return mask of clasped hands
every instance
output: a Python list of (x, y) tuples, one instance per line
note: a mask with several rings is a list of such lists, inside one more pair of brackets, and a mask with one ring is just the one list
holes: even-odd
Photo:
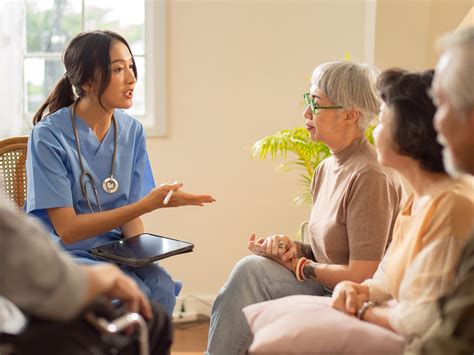
[[(291, 259), (297, 257), (298, 253), (298, 244), (285, 235), (275, 235), (265, 238), (258, 238), (253, 232), (248, 241), (248, 248), (253, 254), (264, 256), (282, 264), (292, 271)], [(369, 290), (368, 286), (349, 281), (342, 281), (336, 285), (331, 299), (330, 306), (347, 314), (355, 316), (357, 312), (368, 299)]]
[(368, 286), (359, 284), (351, 281), (343, 281), (338, 283), (334, 289), (331, 299), (330, 306), (343, 312), (349, 315), (355, 316), (357, 312), (368, 299), (369, 289), (368, 291)]
[(293, 241), (287, 236), (283, 235), (273, 235), (266, 238), (257, 238), (256, 234), (252, 233), (249, 238), (248, 243), (248, 249), (253, 253), (257, 255), (265, 256), (274, 258), (276, 257), (284, 262), (288, 261), (297, 255), (297, 244)]
[(249, 238), (248, 243), (248, 248), (253, 254), (264, 256), (282, 264), (290, 270), (294, 271), (290, 261), (298, 255), (298, 245), (287, 236), (283, 235), (273, 235), (266, 238), (257, 238), (256, 234), (252, 233)]

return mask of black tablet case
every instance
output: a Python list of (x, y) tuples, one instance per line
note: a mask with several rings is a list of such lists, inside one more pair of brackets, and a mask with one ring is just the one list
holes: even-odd
[(149, 233), (145, 233), (132, 237), (126, 238), (96, 247), (91, 250), (92, 254), (98, 258), (127, 265), (134, 267), (144, 266), (154, 262), (171, 256), (193, 251), (194, 245), (188, 242)]

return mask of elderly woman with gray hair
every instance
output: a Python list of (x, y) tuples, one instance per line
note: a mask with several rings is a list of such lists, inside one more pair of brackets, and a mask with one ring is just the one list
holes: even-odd
[(207, 354), (228, 355), (245, 353), (252, 340), (252, 335), (242, 312), (242, 308), (251, 304), (292, 295), (330, 295), (335, 285), (343, 280), (361, 282), (373, 275), (386, 249), (399, 208), (402, 190), (398, 177), (378, 164), (375, 151), (365, 137), (364, 131), (379, 111), (380, 104), (375, 87), (376, 72), (366, 64), (346, 61), (325, 63), (318, 66), (312, 75), (310, 92), (303, 95), (307, 106), (304, 112), (305, 123), (311, 139), (323, 142), (331, 149), (332, 156), (321, 163), (316, 169), (311, 186), (313, 199), (309, 227), (310, 244), (303, 244), (284, 235), (275, 235), (265, 238), (259, 238), (253, 233), (248, 242), (249, 250), (255, 254), (244, 258), (237, 263), (228, 280), (221, 290), (213, 305)]

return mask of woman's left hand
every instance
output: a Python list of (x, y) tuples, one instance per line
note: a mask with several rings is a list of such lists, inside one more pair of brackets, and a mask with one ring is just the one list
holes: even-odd
[[(155, 208), (174, 207), (187, 206), (203, 206), (208, 203), (212, 203), (216, 201), (211, 195), (205, 194), (194, 194), (185, 192), (181, 190), (183, 184), (176, 182), (172, 184), (162, 184), (158, 187), (152, 190), (147, 197), (151, 198), (157, 206), (153, 206)], [(164, 204), (165, 199), (169, 193), (172, 193), (171, 197), (167, 203), (168, 204)]]
[(361, 285), (351, 281), (343, 281), (338, 283), (334, 289), (331, 300), (330, 306), (343, 312), (350, 315), (355, 315), (364, 302), (368, 300), (368, 295), (360, 290)]
[(165, 207), (169, 207), (190, 206), (192, 205), (197, 206), (203, 206), (208, 203), (212, 203), (216, 201), (211, 195), (203, 194), (193, 194), (189, 193), (179, 190), (173, 192), (171, 199)]

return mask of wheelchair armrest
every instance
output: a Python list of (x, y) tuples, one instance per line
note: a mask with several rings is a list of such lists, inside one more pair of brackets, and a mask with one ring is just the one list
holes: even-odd
[(148, 327), (145, 321), (141, 315), (137, 313), (130, 312), (123, 315), (109, 322), (108, 320), (102, 317), (97, 317), (94, 313), (89, 311), (85, 315), (85, 319), (98, 330), (103, 333), (112, 334), (120, 332), (130, 326), (138, 325), (140, 350), (140, 355), (149, 355), (149, 350)]

